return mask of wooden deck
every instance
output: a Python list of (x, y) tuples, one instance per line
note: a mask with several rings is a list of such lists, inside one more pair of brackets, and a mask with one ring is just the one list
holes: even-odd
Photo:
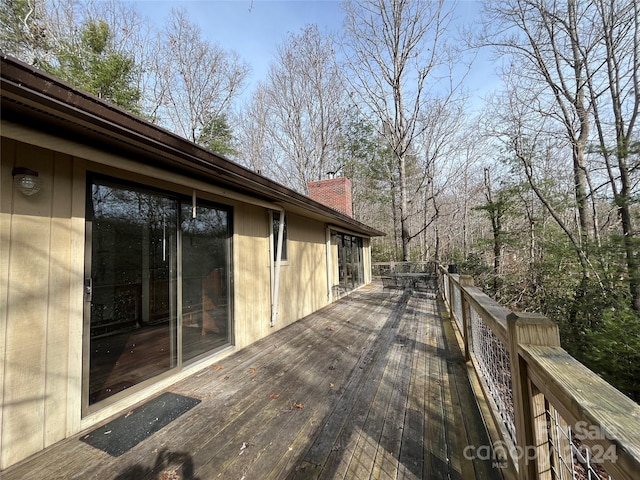
[(440, 318), (437, 300), (425, 294), (382, 291), (381, 285), (374, 283), (173, 386), (169, 391), (202, 399), (201, 403), (117, 459), (81, 441), (78, 434), (1, 473), (1, 479), (109, 479), (120, 480), (235, 479), (366, 479), (370, 478), (445, 479), (501, 478), (501, 471), (492, 467), (491, 461), (467, 460), (462, 453), (468, 444), (477, 447), (490, 444), (467, 377), (466, 369), (451, 325)]

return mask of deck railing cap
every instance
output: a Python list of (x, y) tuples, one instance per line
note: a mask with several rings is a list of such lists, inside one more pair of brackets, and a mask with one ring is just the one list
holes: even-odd
[(542, 314), (534, 312), (512, 312), (507, 315), (507, 322), (517, 322), (520, 324), (544, 324), (549, 323), (555, 325), (555, 323), (546, 316)]
[(522, 312), (512, 312), (507, 315), (507, 324), (512, 343), (511, 347), (512, 351), (512, 355), (516, 356), (518, 344), (523, 344), (553, 346), (560, 346), (560, 339), (559, 330), (557, 324), (544, 315), (538, 313)]

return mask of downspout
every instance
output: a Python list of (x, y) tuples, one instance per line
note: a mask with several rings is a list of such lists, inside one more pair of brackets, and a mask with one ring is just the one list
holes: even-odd
[(331, 230), (330, 226), (326, 226), (326, 269), (327, 295), (328, 303), (331, 303), (333, 300), (333, 294), (332, 275), (333, 271), (332, 262), (331, 239)]
[(367, 252), (369, 253), (367, 254), (368, 260), (368, 267), (366, 271), (367, 274), (365, 283), (368, 284), (372, 282), (373, 281), (372, 268), (372, 257), (371, 238), (369, 238), (367, 244), (368, 242)]
[[(284, 230), (285, 220), (285, 213), (284, 208), (279, 207), (279, 225), (278, 240), (276, 248), (276, 254), (275, 265), (272, 264), (273, 279), (272, 288), (272, 295), (271, 316), (270, 327), (276, 326), (275, 325), (278, 313), (279, 285), (280, 279), (280, 272), (282, 256), (282, 250)], [(272, 226), (273, 222), (271, 222)]]

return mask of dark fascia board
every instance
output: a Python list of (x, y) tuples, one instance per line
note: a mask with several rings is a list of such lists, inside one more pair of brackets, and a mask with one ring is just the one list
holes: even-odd
[(141, 154), (142, 158), (168, 169), (210, 180), (217, 185), (223, 185), (243, 193), (287, 207), (294, 206), (298, 210), (305, 211), (368, 236), (382, 236), (386, 234), (373, 228), (246, 168), (211, 152), (183, 138), (85, 92), (80, 91), (60, 80), (25, 63), (0, 53), (0, 64), (2, 104), (2, 116), (9, 116), (15, 111), (17, 121), (41, 128), (57, 126), (56, 133), (61, 135), (65, 132), (76, 141), (83, 138), (115, 151)]

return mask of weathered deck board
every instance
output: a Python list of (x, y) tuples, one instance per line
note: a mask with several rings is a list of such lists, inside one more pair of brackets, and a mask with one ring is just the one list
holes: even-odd
[(491, 468), (491, 463), (464, 459), (464, 446), (489, 444), (468, 379), (464, 363), (451, 327), (440, 319), (436, 300), (420, 294), (382, 292), (380, 285), (363, 289), (241, 351), (171, 387), (174, 392), (203, 399), (198, 406), (116, 459), (72, 437), (2, 473), (2, 479), (87, 479), (146, 480), (166, 478), (220, 479), (378, 479), (500, 478), (500, 471)]
[[(393, 335), (401, 318), (405, 307), (404, 302), (394, 303), (390, 305), (396, 307), (386, 310), (381, 317), (386, 321), (380, 325), (368, 348), (362, 352), (356, 369), (350, 379), (344, 397), (340, 398), (330, 415), (325, 427), (321, 431), (311, 451), (316, 457), (304, 458), (299, 468), (300, 478), (314, 478), (322, 472), (321, 467), (325, 464), (323, 478), (344, 478), (359, 439), (359, 431), (370, 410), (370, 402), (374, 397), (383, 374), (387, 359), (386, 352), (389, 350)], [(383, 301), (389, 302), (390, 297), (382, 297)]]
[[(413, 313), (413, 321), (417, 330), (410, 351), (412, 358), (412, 372), (408, 403), (403, 429), (404, 438), (399, 462), (401, 474), (401, 478), (420, 478), (420, 475), (411, 475), (411, 467), (422, 473), (424, 469), (425, 399), (427, 383), (427, 358), (424, 347), (424, 340), (426, 332), (427, 321), (422, 319), (423, 315), (432, 315), (432, 311), (417, 308)], [(435, 302), (430, 305), (435, 307)]]

